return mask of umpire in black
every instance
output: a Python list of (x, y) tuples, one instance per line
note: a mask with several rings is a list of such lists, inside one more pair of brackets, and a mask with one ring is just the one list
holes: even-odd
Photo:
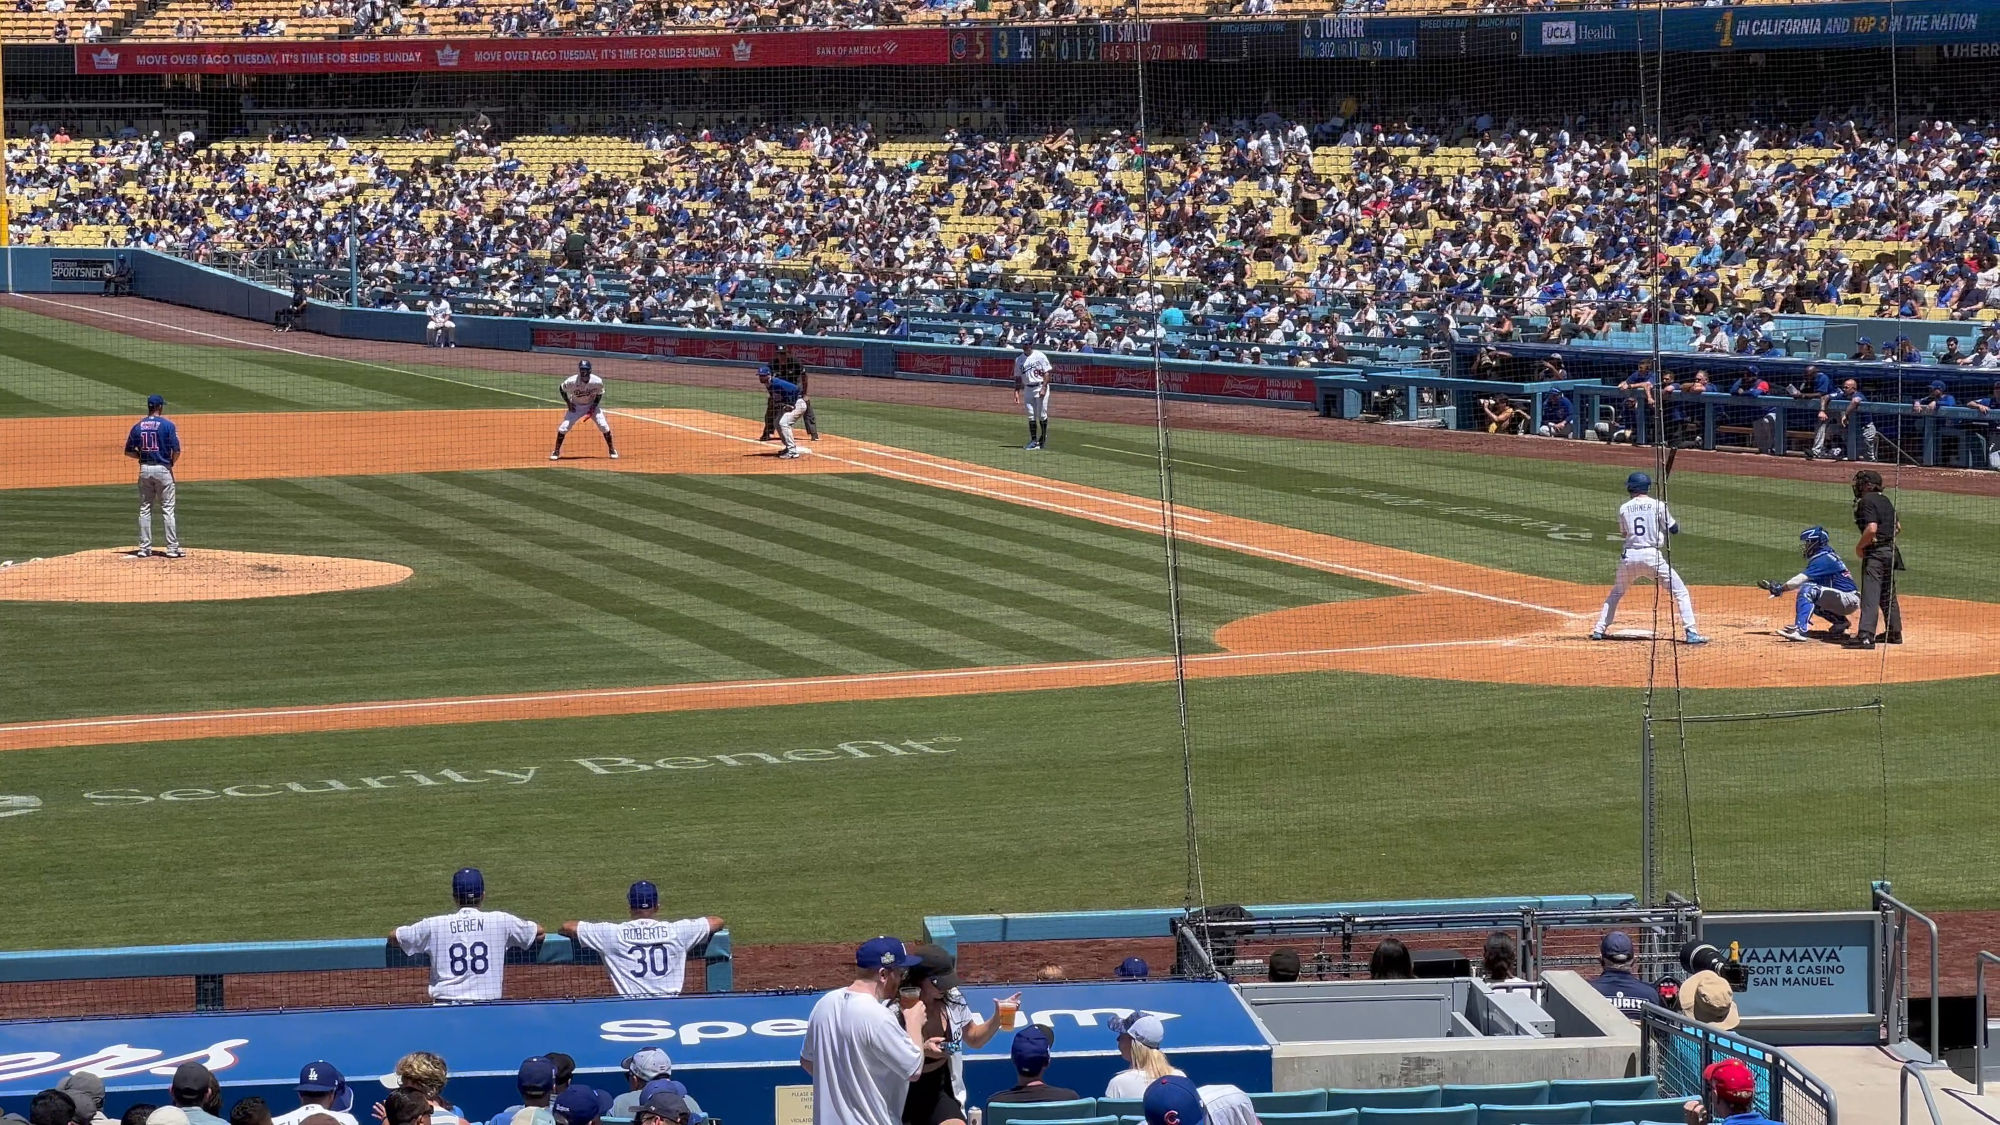
[(1885, 630), (1878, 638), (1885, 644), (1901, 644), (1903, 640), (1899, 601), (1895, 589), (1895, 572), (1903, 567), (1897, 540), (1901, 529), (1894, 505), (1883, 493), (1883, 478), (1876, 470), (1860, 470), (1853, 476), (1854, 520), (1860, 536), (1855, 552), (1863, 565), (1859, 630), (1846, 647), (1872, 650), (1877, 642), (1877, 614), (1883, 614)]
[[(791, 355), (785, 346), (780, 345), (776, 349), (769, 371), (774, 377), (787, 380), (800, 388), (800, 397), (806, 399), (806, 410), (802, 419), (810, 439), (817, 441), (820, 435), (816, 415), (809, 396), (808, 375), (803, 364)], [(789, 408), (789, 404), (778, 404), (775, 400), (767, 406), (763, 432), (759, 440), (772, 440), (778, 420)]]

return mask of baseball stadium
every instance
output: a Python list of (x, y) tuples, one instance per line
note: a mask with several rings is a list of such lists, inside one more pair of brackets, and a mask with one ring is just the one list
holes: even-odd
[(0, 15), (5, 182), (0, 271), (0, 860), (17, 903), (0, 943), (0, 1113), (30, 1125), (1469, 1125), (2000, 1121), (1986, 983), (2000, 949), (2000, 67), (2000, 0), (1620, 0), (20, 0)]

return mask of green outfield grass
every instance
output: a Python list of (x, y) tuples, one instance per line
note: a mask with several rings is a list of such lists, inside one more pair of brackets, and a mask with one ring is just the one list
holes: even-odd
[[(0, 941), (18, 947), (373, 933), (437, 906), (451, 868), (484, 865), (498, 904), (541, 918), (614, 913), (626, 881), (653, 876), (685, 910), (726, 914), (741, 942), (822, 939), (910, 929), (921, 912), (1109, 907), (1179, 903), (1185, 874), (1181, 756), (1172, 685), (12, 752), (0, 756), (0, 791), (41, 796), (41, 812), (0, 820), (0, 865), (88, 892), (90, 928), (29, 914)], [(187, 484), (182, 529), (191, 544), (402, 561), (418, 576), (398, 588), (272, 601), (121, 606), (3, 603), (10, 672), (0, 720), (1155, 655), (1170, 651), (1158, 537), (877, 476), (657, 477), (567, 469)], [(1196, 804), (1210, 899), (1254, 901), (1638, 889), (1638, 690), (1518, 687), (1326, 673), (1192, 683), (1188, 692)], [(1885, 869), (1905, 897), (1942, 910), (2000, 903), (2000, 847), (1986, 830), (2000, 775), (1983, 751), (1999, 713), (1991, 679), (1895, 687), (1661, 694), (1655, 711), (1738, 712), (1888, 700), (1887, 714), (1689, 729), (1691, 820), (1712, 905), (1855, 905)], [(1606, 582), (1624, 469), (1182, 430), (1173, 437), (1183, 504), (1550, 578)], [(147, 343), (0, 309), (0, 416), (136, 413), (145, 393), (165, 393), (173, 411), (520, 408), (547, 412), (568, 358), (550, 356), (548, 377), (480, 372), (475, 351), (404, 373), (309, 356)], [(1148, 497), (1158, 489), (1152, 430), (1056, 419), (1050, 452), (1023, 454), (1015, 416), (825, 399), (820, 414), (829, 432)], [(1745, 583), (1794, 571), (1798, 528), (1821, 522), (1848, 539), (1844, 488), (1682, 471), (1673, 480), (1678, 565), (1697, 584)], [(1186, 639), (1201, 652), (1219, 625), (1253, 612), (1385, 593), (1368, 583), (1190, 544), (1181, 553)], [(1910, 591), (1993, 603), (2000, 500), (1906, 491)], [(130, 540), (131, 489), (123, 487), (0, 491), (0, 558), (40, 557)], [(745, 392), (613, 382), (609, 406), (706, 408), (757, 426), (763, 399)], [(338, 910), (298, 911), (300, 855), (338, 876)], [(188, 885), (224, 888), (203, 911), (184, 909)]]

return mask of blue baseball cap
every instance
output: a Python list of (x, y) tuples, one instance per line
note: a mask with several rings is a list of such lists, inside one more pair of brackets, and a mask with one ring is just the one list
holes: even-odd
[(1615, 931), (1605, 935), (1600, 941), (1600, 956), (1602, 960), (1615, 964), (1629, 963), (1635, 957), (1635, 949), (1631, 937), (1622, 931)]
[(1119, 978), (1128, 979), (1145, 979), (1149, 974), (1149, 964), (1142, 958), (1133, 956), (1125, 959), (1117, 966), (1116, 974)]
[(471, 898), (482, 898), (484, 893), (483, 875), (479, 869), (472, 867), (464, 867), (455, 872), (452, 879), (452, 892), (455, 899), (463, 900)]
[(1942, 391), (1947, 389), (1947, 384), (1942, 380), (1933, 380), (1929, 385), (1929, 389), (1936, 391)]
[(555, 1083), (555, 1066), (553, 1061), (544, 1056), (533, 1056), (522, 1062), (517, 1073), (517, 1088), (524, 1094), (550, 1091)]
[(1038, 1024), (1031, 1024), (1014, 1034), (1010, 1052), (1013, 1064), (1019, 1073), (1027, 1075), (1036, 1075), (1045, 1071), (1051, 1061), (1053, 1030)]
[(148, 397), (147, 402), (148, 407), (157, 407), (164, 406), (165, 400), (160, 394), (153, 394)]
[(1857, 338), (1857, 344), (1872, 344), (1872, 341), (1869, 337), (1861, 336)]
[(551, 1113), (557, 1125), (585, 1125), (601, 1116), (600, 1104), (595, 1091), (588, 1087), (572, 1085), (556, 1098), (551, 1107)]
[(1202, 1125), (1205, 1119), (1205, 1110), (1198, 1089), (1191, 1079), (1181, 1075), (1169, 1075), (1156, 1080), (1145, 1089), (1142, 1105), (1147, 1125)]
[(628, 906), (633, 910), (658, 908), (659, 903), (659, 894), (656, 884), (642, 880), (633, 883), (628, 890)]
[(330, 1063), (325, 1061), (315, 1061), (307, 1064), (300, 1071), (296, 1089), (300, 1093), (331, 1093), (336, 1092), (346, 1085), (344, 1077), (340, 1071)]
[(921, 958), (908, 952), (901, 940), (888, 936), (881, 936), (862, 943), (856, 951), (856, 963), (858, 967), (872, 969), (901, 968), (907, 969), (920, 963)]

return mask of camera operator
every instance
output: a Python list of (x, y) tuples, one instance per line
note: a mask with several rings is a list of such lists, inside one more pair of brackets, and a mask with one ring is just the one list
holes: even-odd
[(1741, 1059), (1730, 1058), (1711, 1064), (1703, 1070), (1704, 1099), (1687, 1101), (1684, 1106), (1684, 1119), (1687, 1125), (1778, 1125), (1754, 1107), (1757, 1095), (1755, 1074)]

